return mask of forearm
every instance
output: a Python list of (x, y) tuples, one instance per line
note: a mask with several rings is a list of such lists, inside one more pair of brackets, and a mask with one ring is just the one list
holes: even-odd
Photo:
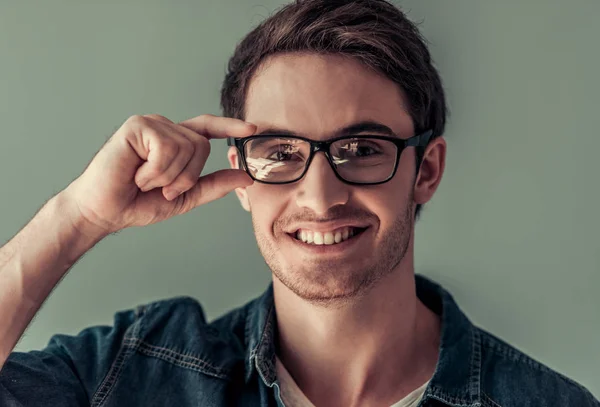
[(74, 214), (73, 205), (65, 193), (59, 193), (45, 204), (31, 221), (10, 241), (0, 249), (0, 368), (45, 300), (60, 280), (80, 257), (104, 237), (84, 229)]

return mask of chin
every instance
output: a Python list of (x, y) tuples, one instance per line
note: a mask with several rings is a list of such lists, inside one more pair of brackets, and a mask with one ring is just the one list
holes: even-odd
[(315, 304), (322, 304), (347, 303), (364, 294), (379, 280), (378, 273), (374, 273), (370, 268), (361, 268), (362, 272), (346, 273), (340, 275), (339, 268), (333, 267), (328, 267), (324, 270), (323, 264), (317, 269), (308, 269), (304, 266), (304, 270), (300, 270), (287, 267), (286, 272), (281, 272), (272, 268), (274, 276), (290, 291), (302, 299)]

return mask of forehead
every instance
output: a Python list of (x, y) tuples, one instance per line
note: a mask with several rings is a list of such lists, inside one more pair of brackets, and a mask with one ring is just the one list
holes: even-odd
[(372, 121), (382, 123), (404, 138), (412, 135), (413, 124), (408, 111), (408, 106), (403, 93), (397, 84), (352, 58), (336, 55), (301, 54), (295, 53), (272, 56), (266, 60), (251, 80), (247, 95), (245, 108), (246, 112), (245, 120), (257, 124), (259, 133), (263, 128), (277, 127), (290, 130), (306, 136), (317, 137), (326, 137), (329, 133), (353, 123), (363, 121)]

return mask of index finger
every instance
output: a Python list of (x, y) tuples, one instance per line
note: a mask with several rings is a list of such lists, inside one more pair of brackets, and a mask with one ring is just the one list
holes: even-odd
[(208, 114), (204, 114), (178, 123), (178, 124), (195, 132), (196, 132), (209, 139), (216, 138), (239, 137), (251, 136), (256, 130), (256, 125), (242, 121), (238, 119), (212, 115)]

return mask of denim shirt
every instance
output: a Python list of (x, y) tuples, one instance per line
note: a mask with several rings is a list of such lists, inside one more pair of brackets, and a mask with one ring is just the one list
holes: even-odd
[[(138, 306), (134, 309), (116, 313), (113, 326), (96, 326), (85, 329), (76, 336), (54, 335), (42, 351), (12, 352), (0, 373), (0, 407), (64, 406), (143, 407), (152, 406), (282, 406), (275, 367), (275, 354), (277, 333), (272, 284), (262, 296), (210, 323), (206, 322), (203, 310), (195, 299), (182, 296)], [(449, 293), (427, 278), (416, 275), (417, 295), (430, 309), (442, 317), (442, 329), (438, 363), (420, 406), (493, 407), (600, 406), (599, 402), (585, 388), (527, 356), (491, 334), (473, 325), (461, 311)]]

